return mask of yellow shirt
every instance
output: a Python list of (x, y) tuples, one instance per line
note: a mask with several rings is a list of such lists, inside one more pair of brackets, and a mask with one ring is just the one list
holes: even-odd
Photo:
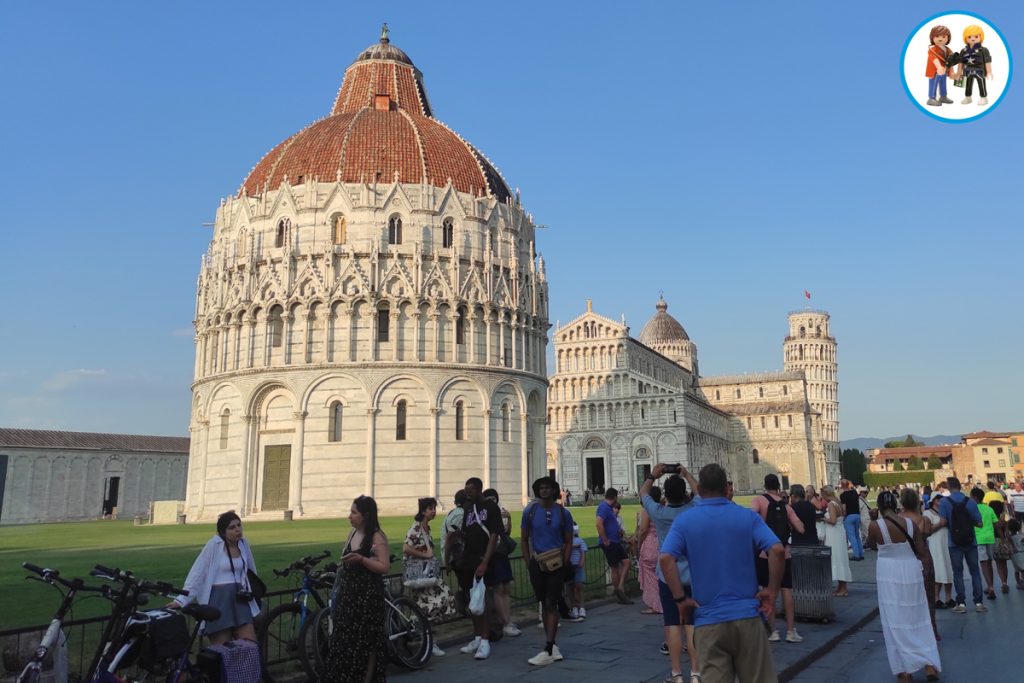
[(1005, 500), (1000, 492), (993, 490), (987, 490), (983, 498), (983, 503), (988, 504), (993, 501), (1005, 503)]

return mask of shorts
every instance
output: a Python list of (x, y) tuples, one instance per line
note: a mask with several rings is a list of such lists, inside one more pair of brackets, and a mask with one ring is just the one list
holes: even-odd
[[(665, 626), (679, 626), (683, 624), (681, 617), (679, 606), (676, 602), (668, 585), (663, 581), (659, 579), (658, 582), (660, 599), (662, 608), (663, 622)], [(692, 597), (692, 590), (690, 584), (683, 584), (684, 595), (687, 597)], [(690, 619), (686, 621), (686, 625), (692, 625), (693, 621), (693, 613), (691, 610)]]
[(582, 584), (586, 582), (586, 577), (585, 566), (581, 564), (576, 566), (571, 581), (568, 583)]
[(627, 560), (628, 556), (624, 546), (618, 542), (613, 542), (606, 546), (600, 546), (606, 558), (609, 567), (618, 567), (622, 561)]
[(536, 560), (531, 559), (529, 563), (529, 575), (536, 599), (549, 609), (557, 609), (559, 600), (561, 596), (565, 581), (565, 572), (561, 569), (548, 572), (542, 572)]
[[(769, 566), (767, 558), (758, 557), (756, 560), (756, 567), (759, 587), (767, 587), (769, 583)], [(791, 558), (785, 558), (784, 572), (780, 588), (793, 589), (792, 574), (792, 565)]]
[(982, 544), (977, 544), (979, 562), (982, 561), (989, 561), (994, 559), (995, 544)]
[(484, 576), (485, 586), (492, 587), (513, 582), (513, 574), (510, 559), (506, 556), (494, 555), (491, 561)]
[[(459, 566), (454, 569), (460, 591), (469, 591), (472, 587), (474, 582), (476, 570), (483, 558), (464, 557)], [(495, 558), (493, 558), (485, 573), (485, 584), (486, 582), (486, 574), (492, 570)]]

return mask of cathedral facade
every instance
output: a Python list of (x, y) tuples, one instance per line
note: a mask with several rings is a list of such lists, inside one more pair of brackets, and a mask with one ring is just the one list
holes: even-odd
[(783, 482), (819, 485), (838, 482), (838, 383), (835, 339), (829, 335), (829, 314), (819, 311), (799, 311), (789, 314), (790, 334), (785, 338), (783, 371), (715, 377), (700, 377), (697, 348), (680, 323), (667, 312), (668, 304), (662, 299), (637, 340), (625, 323), (595, 314), (589, 301), (585, 314), (554, 331), (555, 372), (551, 379), (548, 397), (548, 468), (557, 470), (561, 485), (571, 491), (607, 488), (635, 491), (656, 462), (680, 463), (695, 471), (711, 461), (725, 466), (739, 491), (759, 489), (766, 473), (777, 473)]
[(536, 252), (534, 222), (494, 166), (474, 147), (435, 118), (420, 72), (404, 52), (391, 44), (386, 32), (347, 68), (330, 114), (272, 148), (249, 174), (237, 195), (221, 201), (198, 279), (195, 366), (186, 511), (188, 520), (209, 519), (231, 507), (248, 518), (340, 516), (358, 494), (374, 495), (383, 513), (412, 514), (419, 496), (450, 498), (469, 476), (477, 476), (511, 500), (529, 498), (528, 484), (545, 469), (546, 363), (548, 292), (543, 260)]

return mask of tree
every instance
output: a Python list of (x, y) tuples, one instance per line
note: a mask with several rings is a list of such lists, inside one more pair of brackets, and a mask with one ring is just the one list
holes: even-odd
[(910, 433), (904, 440), (897, 439), (889, 441), (884, 444), (884, 448), (895, 448), (910, 447), (925, 446), (923, 442), (916, 441)]
[(864, 453), (857, 449), (846, 449), (842, 451), (840, 459), (842, 476), (856, 485), (863, 485), (864, 481), (863, 476), (866, 469), (866, 459)]
[(905, 468), (900, 460), (896, 460), (893, 466), (892, 471), (897, 472), (903, 472)]
[(924, 470), (924, 464), (921, 459), (917, 456), (911, 456), (908, 460), (908, 464), (907, 469), (911, 471), (920, 470)]
[(942, 465), (941, 459), (936, 455), (932, 454), (928, 459), (928, 469), (941, 469)]

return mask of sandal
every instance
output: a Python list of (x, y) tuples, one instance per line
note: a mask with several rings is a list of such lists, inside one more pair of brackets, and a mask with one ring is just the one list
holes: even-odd
[(931, 681), (935, 681), (939, 680), (939, 675), (937, 670), (933, 666), (929, 665), (925, 667), (926, 676), (927, 680)]
[(1006, 593), (1008, 593), (1010, 589), (1008, 585), (1004, 583), (1002, 586), (1001, 592), (1005, 594)]
[(651, 615), (662, 614), (650, 608), (648, 608), (641, 611), (640, 614), (645, 615)]
[(938, 609), (945, 609), (946, 607), (946, 603), (941, 600), (936, 600), (935, 603), (935, 608)]
[(835, 597), (849, 597), (849, 592), (845, 591), (841, 593), (837, 591), (835, 591), (831, 594)]

